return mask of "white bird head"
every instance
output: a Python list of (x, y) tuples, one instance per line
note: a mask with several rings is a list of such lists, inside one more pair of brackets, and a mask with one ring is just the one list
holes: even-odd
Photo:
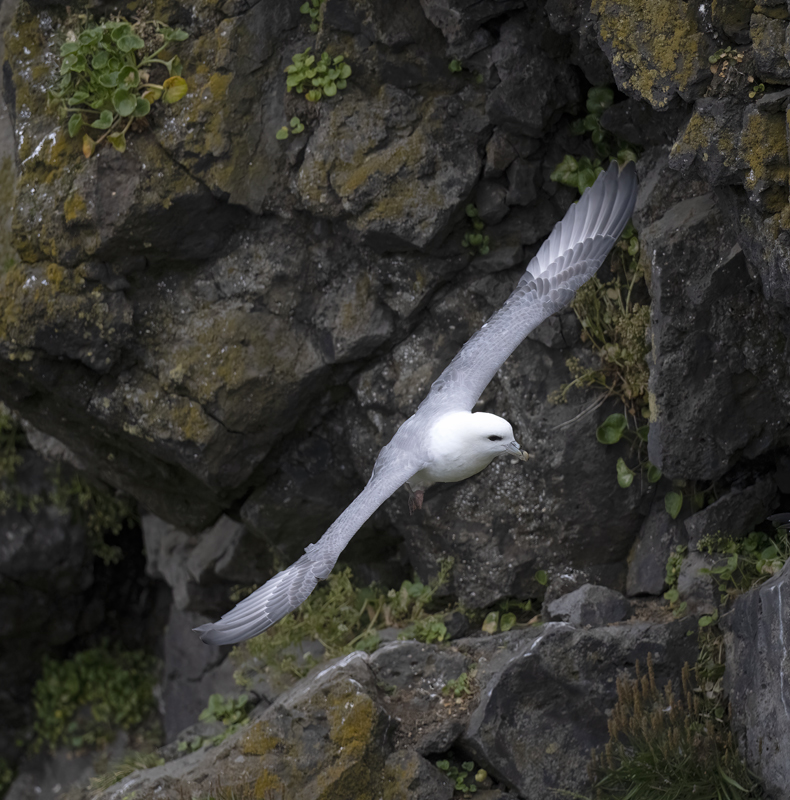
[(528, 456), (516, 440), (511, 424), (506, 420), (498, 416), (484, 412), (471, 413), (466, 433), (470, 440), (469, 443), (478, 451), (488, 452), (495, 456), (507, 453), (526, 461)]

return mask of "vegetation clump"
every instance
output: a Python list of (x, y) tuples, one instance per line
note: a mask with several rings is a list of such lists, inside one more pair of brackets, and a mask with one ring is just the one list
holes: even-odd
[(323, 10), (326, 0), (308, 0), (299, 7), (301, 13), (310, 17), (309, 29), (311, 33), (317, 33), (319, 29), (323, 14)]
[[(461, 792), (466, 796), (473, 794), (478, 791), (478, 785), (483, 783), (488, 777), (487, 772), (483, 769), (475, 770), (475, 765), (473, 761), (462, 762), (459, 766), (446, 759), (436, 761), (436, 767), (440, 770), (453, 782), (455, 791)], [(475, 773), (473, 777), (469, 779), (470, 773)]]
[(141, 724), (155, 707), (153, 688), (156, 681), (156, 659), (140, 650), (127, 651), (105, 645), (79, 652), (69, 659), (59, 662), (49, 657), (44, 657), (42, 675), (32, 689), (36, 719), (34, 726), (36, 746), (47, 745), (53, 749), (61, 743), (76, 748), (105, 744), (113, 738), (118, 727), (129, 730)]
[(740, 759), (724, 715), (715, 713), (715, 707), (693, 683), (689, 664), (685, 665), (682, 674), (682, 692), (677, 696), (670, 681), (662, 692), (656, 685), (652, 662), (648, 655), (647, 674), (641, 674), (638, 662), (635, 681), (617, 678), (617, 702), (608, 723), (610, 739), (603, 753), (595, 754), (590, 766), (596, 800), (635, 798), (642, 800), (682, 800), (692, 797), (702, 800), (744, 800), (761, 797), (757, 781)]
[(727, 556), (726, 564), (701, 570), (702, 573), (712, 575), (720, 592), (720, 600), (724, 603), (760, 584), (780, 571), (790, 556), (790, 536), (787, 530), (781, 528), (772, 536), (760, 531), (753, 531), (743, 538), (737, 539), (728, 536), (710, 535), (703, 537), (698, 544), (698, 551), (710, 554), (719, 554)]
[(472, 231), (467, 231), (464, 235), (461, 244), (473, 254), (486, 255), (490, 250), (490, 241), (488, 236), (482, 233), (485, 227), (485, 223), (480, 218), (475, 204), (468, 204), (465, 210), (470, 223), (472, 227)]
[[(149, 114), (153, 103), (160, 100), (167, 105), (182, 99), (187, 91), (187, 83), (181, 76), (181, 63), (176, 55), (166, 60), (159, 55), (172, 43), (185, 40), (189, 36), (185, 31), (171, 28), (160, 21), (145, 21), (129, 22), (120, 16), (97, 24), (89, 24), (84, 14), (80, 19), (82, 30), (67, 32), (67, 39), (61, 47), (60, 82), (49, 93), (51, 102), (55, 105), (62, 120), (68, 118), (68, 132), (74, 138), (85, 126), (101, 134), (95, 139), (88, 133), (83, 134), (83, 153), (87, 159), (105, 138), (118, 152), (125, 152), (126, 135), (134, 121)], [(161, 84), (153, 82), (152, 73), (158, 68), (169, 75)]]
[(60, 469), (53, 469), (51, 475), (51, 490), (38, 493), (26, 493), (16, 485), (16, 472), (22, 461), (21, 452), (26, 445), (26, 438), (21, 427), (8, 409), (0, 403), (0, 514), (12, 507), (21, 512), (27, 510), (35, 513), (44, 505), (55, 505), (62, 511), (68, 513), (72, 522), (80, 525), (86, 530), (90, 546), (95, 556), (102, 559), (105, 564), (117, 563), (122, 558), (122, 550), (117, 546), (104, 541), (107, 534), (116, 536), (136, 517), (135, 504), (131, 498), (112, 493), (76, 473), (67, 478), (63, 477)]
[(299, 608), (260, 635), (238, 646), (234, 651), (234, 657), (246, 666), (235, 675), (241, 686), (250, 682), (249, 665), (258, 662), (270, 668), (302, 678), (317, 661), (309, 653), (298, 660), (292, 649), (304, 640), (318, 641), (324, 648), (324, 658), (334, 658), (356, 650), (371, 652), (380, 644), (378, 629), (392, 626), (405, 626), (407, 638), (436, 642), (443, 641), (448, 634), (439, 614), (430, 614), (427, 610), (437, 590), (447, 582), (453, 559), (446, 559), (441, 565), (438, 575), (427, 586), (418, 581), (404, 581), (399, 589), (384, 590), (374, 585), (366, 588), (354, 586), (350, 567), (331, 573), (325, 584), (317, 588)]
[(345, 63), (344, 56), (340, 55), (333, 58), (325, 51), (318, 59), (312, 53), (309, 46), (304, 52), (295, 54), (292, 58), (292, 64), (284, 69), (287, 74), (286, 83), (288, 93), (295, 90), (299, 94), (304, 94), (306, 99), (311, 102), (317, 102), (325, 96), (332, 97), (347, 86), (347, 80), (352, 72), (351, 67)]
[(586, 103), (587, 114), (571, 123), (571, 132), (578, 136), (588, 134), (593, 145), (597, 158), (567, 154), (555, 168), (551, 175), (551, 180), (576, 188), (580, 193), (592, 185), (599, 174), (603, 171), (602, 160), (609, 158), (616, 159), (621, 166), (628, 161), (636, 161), (636, 151), (632, 145), (613, 136), (601, 126), (600, 119), (603, 113), (614, 102), (614, 93), (611, 88), (603, 86), (589, 88)]

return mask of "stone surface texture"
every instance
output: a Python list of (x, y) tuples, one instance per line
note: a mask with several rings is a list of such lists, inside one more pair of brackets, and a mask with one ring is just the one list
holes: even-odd
[[(102, 145), (89, 160), (47, 103), (74, 8), (58, 0), (2, 0), (3, 102), (0, 124), (0, 409), (0, 462), (16, 464), (0, 485), (0, 757), (20, 771), (9, 796), (27, 800), (82, 771), (83, 761), (59, 773), (62, 756), (22, 757), (34, 717), (31, 689), (45, 656), (64, 658), (106, 637), (158, 653), (163, 665), (158, 692), (169, 763), (129, 777), (104, 798), (208, 796), (221, 785), (260, 798), (449, 798), (454, 789), (435, 762), (468, 758), (487, 773), (479, 798), (544, 798), (557, 791), (589, 795), (588, 751), (603, 744), (617, 684), (651, 653), (661, 683), (696, 658), (695, 615), (719, 611), (727, 631), (726, 671), (733, 726), (744, 756), (773, 800), (790, 798), (785, 570), (728, 606), (707, 570), (722, 562), (695, 549), (706, 535), (740, 540), (790, 504), (790, 222), (788, 137), (790, 26), (783, 3), (610, 0), (326, 0), (313, 32), (297, 1), (239, 0), (115, 4), (112, 13), (149, 14), (190, 33), (177, 50), (189, 92), (133, 124), (124, 154)], [(595, 428), (624, 404), (592, 387), (572, 389), (565, 404), (548, 399), (572, 379), (567, 362), (598, 367), (581, 322), (566, 308), (534, 331), (501, 368), (475, 407), (510, 419), (531, 461), (499, 460), (469, 481), (429, 489), (421, 512), (410, 515), (404, 490), (383, 504), (343, 553), (360, 585), (432, 579), (449, 556), (455, 561), (442, 596), (464, 608), (447, 619), (451, 640), (437, 645), (394, 641), (401, 629), (389, 628), (381, 649), (317, 667), (307, 679), (281, 687), (266, 670), (253, 687), (254, 719), (219, 745), (184, 756), (178, 745), (217, 731), (197, 718), (211, 693), (238, 694), (227, 649), (205, 648), (190, 629), (232, 607), (231, 591), (259, 584), (303, 554), (365, 485), (376, 456), (465, 341), (501, 305), (577, 192), (549, 178), (565, 154), (596, 159), (600, 150), (572, 124), (587, 114), (587, 90), (615, 86), (614, 102), (599, 119), (608, 141), (635, 147), (640, 188), (633, 218), (650, 301), (648, 444), (601, 446)], [(75, 475), (136, 501), (140, 514), (122, 532), (123, 561), (106, 566), (91, 552), (94, 530), (52, 500), (61, 481)], [(306, 50), (343, 57), (353, 70), (345, 88), (315, 104), (286, 89), (284, 68)], [(477, 620), (512, 601), (542, 603), (542, 623), (484, 636)], [(687, 604), (688, 618), (670, 623), (654, 610), (671, 581)], [(650, 460), (663, 474), (655, 484), (640, 470), (626, 489), (615, 480), (619, 461)], [(472, 212), (484, 223), (490, 252), (476, 255), (462, 244)], [(452, 699), (442, 690), (465, 673), (472, 691)], [(305, 130), (280, 141), (275, 134), (296, 115)], [(679, 545), (688, 555), (672, 576), (666, 566)], [(302, 641), (299, 652), (323, 658), (323, 644)], [(91, 3), (85, 13), (99, 17), (110, 8)]]

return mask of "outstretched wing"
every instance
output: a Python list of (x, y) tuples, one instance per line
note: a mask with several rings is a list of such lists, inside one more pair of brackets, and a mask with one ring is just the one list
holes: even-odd
[(233, 644), (248, 639), (264, 631), (302, 603), (314, 589), (318, 581), (328, 576), (341, 553), (352, 537), (381, 504), (423, 467), (424, 463), (415, 455), (400, 447), (393, 448), (391, 443), (385, 456), (379, 456), (373, 476), (363, 490), (330, 527), (317, 543), (309, 545), (301, 558), (285, 570), (279, 573), (238, 604), (215, 623), (208, 623), (196, 628), (205, 643), (213, 645)]
[(471, 410), (496, 372), (523, 339), (544, 320), (570, 302), (578, 288), (594, 275), (626, 226), (635, 205), (637, 188), (634, 164), (629, 162), (620, 172), (616, 162), (609, 167), (568, 211), (562, 221), (557, 224), (527, 268), (517, 287), (504, 304), (465, 345), (433, 384), (417, 413)]

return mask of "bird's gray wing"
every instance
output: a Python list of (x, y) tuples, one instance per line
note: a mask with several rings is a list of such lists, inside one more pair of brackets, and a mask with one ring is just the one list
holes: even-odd
[(578, 288), (594, 275), (626, 226), (635, 205), (637, 187), (634, 164), (630, 162), (620, 171), (616, 162), (609, 167), (568, 211), (532, 259), (514, 291), (503, 305), (464, 346), (431, 387), (417, 414), (443, 413), (455, 410), (471, 410), (496, 372), (523, 339), (544, 320), (570, 302)]
[(378, 458), (373, 475), (363, 490), (330, 527), (316, 544), (309, 545), (305, 550), (305, 554), (287, 569), (279, 573), (238, 604), (218, 621), (195, 628), (206, 644), (221, 645), (236, 643), (258, 635), (300, 605), (314, 589), (318, 581), (328, 576), (341, 553), (355, 533), (383, 502), (426, 464), (409, 449), (399, 446), (401, 439), (391, 442)]

